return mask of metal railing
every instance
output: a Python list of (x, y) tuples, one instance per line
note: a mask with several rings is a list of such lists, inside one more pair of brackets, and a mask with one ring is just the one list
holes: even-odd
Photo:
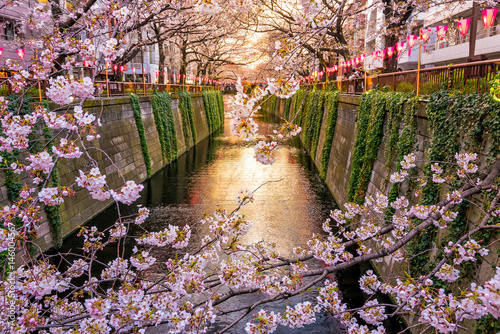
[[(152, 95), (155, 91), (160, 92), (169, 92), (174, 93), (178, 91), (186, 91), (194, 93), (199, 92), (205, 89), (220, 90), (220, 85), (203, 85), (181, 84), (163, 84), (136, 82), (96, 81), (98, 88), (94, 95), (97, 97), (127, 96), (128, 94), (133, 93), (139, 96), (143, 96)], [(23, 92), (34, 98), (46, 99), (46, 90), (48, 86), (48, 81), (44, 80), (40, 81), (30, 80), (28, 78), (26, 88)], [(4, 77), (0, 77), (0, 96), (7, 96), (15, 93), (9, 81)]]
[[(451, 91), (456, 91), (466, 93), (485, 93), (489, 91), (490, 87), (489, 83), (500, 70), (500, 59), (483, 61), (422, 69), (421, 68), (420, 73), (416, 70), (389, 73), (358, 78), (349, 80), (333, 81), (328, 82), (331, 85), (336, 85), (341, 92), (349, 94), (360, 94), (377, 86), (382, 87), (388, 86), (391, 90), (408, 92), (412, 90), (417, 91), (417, 77), (420, 76), (419, 85), (419, 95), (426, 95), (444, 88)], [(324, 88), (327, 82), (316, 83), (317, 88)], [(309, 82), (307, 85), (314, 84)]]

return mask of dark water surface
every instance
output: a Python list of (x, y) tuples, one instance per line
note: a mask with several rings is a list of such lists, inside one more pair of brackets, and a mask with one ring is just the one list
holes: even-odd
[[(335, 201), (311, 160), (297, 139), (288, 142), (281, 146), (277, 154), (278, 160), (272, 165), (263, 165), (254, 159), (254, 147), (257, 141), (265, 139), (263, 135), (248, 143), (232, 135), (229, 124), (231, 120), (226, 118), (224, 127), (180, 157), (177, 161), (166, 167), (144, 183), (141, 199), (129, 207), (120, 207), (124, 214), (137, 212), (136, 204), (142, 204), (151, 210), (150, 216), (143, 226), (153, 231), (162, 230), (170, 224), (180, 226), (197, 224), (202, 217), (203, 210), (212, 213), (218, 204), (231, 211), (236, 207), (236, 196), (241, 189), (253, 190), (267, 181), (282, 180), (264, 185), (254, 195), (255, 201), (245, 206), (241, 211), (253, 225), (243, 242), (251, 243), (263, 240), (277, 243), (277, 248), (283, 256), (291, 256), (294, 247), (304, 246), (314, 233), (322, 233), (321, 226), (331, 210), (337, 208)], [(337, 277), (345, 299), (352, 307), (363, 303), (357, 280), (368, 268), (357, 267)], [(275, 333), (345, 333), (336, 319), (322, 315), (317, 318), (319, 323), (294, 331), (281, 325)], [(88, 225), (102, 227), (111, 225), (116, 220), (116, 208), (111, 207), (91, 221)], [(279, 121), (275, 116), (261, 115), (257, 119), (260, 134), (271, 133)], [(190, 250), (196, 249), (207, 232), (198, 224), (193, 227)], [(82, 243), (74, 234), (64, 241), (63, 251), (74, 250)], [(118, 250), (111, 248), (99, 253), (99, 261), (106, 263), (116, 258)], [(226, 307), (252, 303), (263, 296), (254, 294), (222, 306)], [(174, 255), (171, 251), (160, 249), (151, 254), (157, 258), (157, 263), (162, 263)], [(221, 329), (224, 324), (232, 321), (235, 315), (221, 318), (212, 330)], [(163, 326), (149, 329), (147, 333), (165, 333), (169, 331)], [(244, 333), (245, 320), (233, 329), (229, 333)], [(272, 304), (270, 309), (283, 312), (286, 302)], [(155, 266), (150, 276), (161, 276), (161, 266)], [(297, 303), (309, 297), (294, 297), (290, 302)], [(141, 235), (141, 231), (132, 231), (132, 234)], [(183, 253), (185, 249), (177, 252)]]

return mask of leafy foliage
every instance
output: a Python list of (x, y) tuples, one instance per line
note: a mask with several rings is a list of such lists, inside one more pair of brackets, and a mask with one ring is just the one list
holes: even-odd
[(176, 132), (174, 120), (172, 112), (172, 108), (171, 95), (166, 92), (155, 92), (152, 99), (153, 112), (162, 150), (162, 156), (165, 161), (171, 161), (176, 158), (178, 153)]
[[(142, 120), (142, 115), (139, 103), (138, 97), (134, 94), (130, 94), (131, 104), (134, 117), (139, 136), (140, 142), (145, 164), (148, 178), (151, 176), (151, 159), (150, 157), (146, 139), (145, 134), (144, 124)], [(162, 143), (162, 136), (160, 136), (160, 143)], [(159, 124), (159, 122), (156, 123)], [(153, 109), (154, 111), (154, 106)], [(162, 148), (163, 150), (163, 145)]]
[(196, 130), (195, 126), (192, 106), (191, 97), (190, 93), (183, 91), (178, 92), (179, 98), (179, 109), (181, 114), (182, 120), (182, 124), (184, 137), (187, 145), (191, 139), (193, 142), (193, 144), (196, 144)]
[(220, 107), (219, 99), (219, 95), (222, 96), (220, 92), (212, 91), (202, 91), (203, 99), (209, 130), (209, 132), (212, 132), (220, 127), (223, 123), (223, 118), (221, 121), (221, 114), (219, 109)]
[(320, 176), (325, 180), (330, 157), (331, 149), (332, 144), (335, 132), (338, 115), (338, 104), (339, 92), (337, 91), (335, 92), (329, 92), (325, 94), (325, 104), (327, 107), (327, 115), (325, 133), (325, 137), (323, 145), (323, 149), (321, 155), (321, 165)]

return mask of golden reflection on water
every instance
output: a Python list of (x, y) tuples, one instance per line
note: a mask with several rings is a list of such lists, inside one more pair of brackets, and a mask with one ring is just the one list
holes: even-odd
[[(297, 162), (300, 150), (287, 144), (281, 145), (277, 153), (278, 160), (273, 165), (263, 165), (254, 158), (254, 146), (261, 138), (255, 139), (248, 143), (233, 135), (230, 130), (230, 119), (226, 119), (225, 129), (223, 137), (216, 140), (223, 140), (223, 145), (217, 149), (215, 161), (196, 172), (189, 184), (188, 203), (199, 204), (209, 212), (213, 212), (217, 203), (230, 211), (236, 207), (236, 197), (240, 190), (244, 189), (253, 190), (269, 181), (282, 180), (279, 182), (267, 183), (254, 194), (255, 202), (246, 205), (240, 212), (254, 224), (242, 241), (252, 243), (264, 240), (268, 242), (276, 242), (279, 251), (284, 255), (290, 256), (293, 248), (306, 243), (311, 237), (313, 233), (318, 233), (326, 212), (317, 212), (323, 208), (317, 208), (319, 199), (317, 193), (311, 189), (311, 184), (303, 165)], [(269, 133), (270, 126), (257, 117), (260, 132)]]

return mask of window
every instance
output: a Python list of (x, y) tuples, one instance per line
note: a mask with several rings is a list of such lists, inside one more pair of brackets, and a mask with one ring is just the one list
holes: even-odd
[(15, 22), (11, 21), (3, 21), (3, 30), (2, 39), (9, 40), (14, 40), (14, 39), (16, 35), (16, 27)]

